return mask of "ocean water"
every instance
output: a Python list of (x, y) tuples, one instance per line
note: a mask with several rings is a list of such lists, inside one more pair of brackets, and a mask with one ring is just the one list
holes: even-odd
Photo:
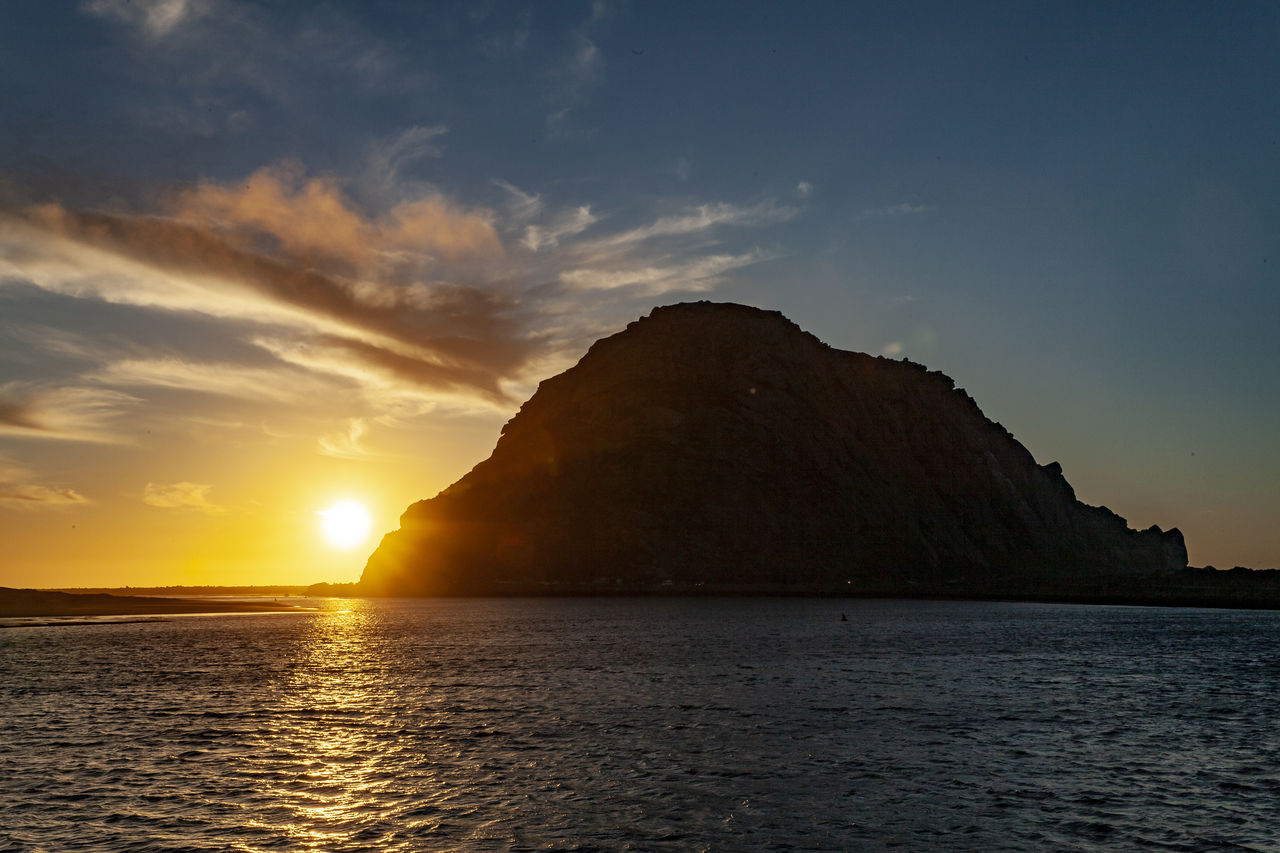
[(983, 603), (771, 599), (331, 600), (320, 613), (187, 617), (0, 629), (0, 851), (841, 850), (1277, 850), (1280, 832), (1280, 613)]

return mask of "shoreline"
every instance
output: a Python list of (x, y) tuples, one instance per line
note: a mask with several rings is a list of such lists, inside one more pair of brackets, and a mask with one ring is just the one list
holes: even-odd
[(225, 600), (213, 600), (205, 598), (170, 598), (99, 593), (85, 594), (44, 590), (0, 588), (0, 618), (90, 616), (132, 616), (214, 613), (313, 612), (314, 608), (307, 608), (276, 602), (264, 602)]
[[(975, 601), (1118, 606), (1271, 610), (1280, 609), (1280, 590), (1269, 584), (1152, 585), (1144, 589), (1129, 587), (1058, 589), (974, 589), (906, 588), (852, 589), (842, 584), (628, 584), (508, 582), (429, 591), (364, 591), (350, 588), (304, 597), (348, 597), (372, 599), (397, 598), (650, 598), (826, 598), (834, 600), (885, 599), (932, 601)], [(284, 603), (278, 600), (243, 600), (269, 594), (251, 592), (246, 588), (203, 587), (201, 595), (157, 596), (146, 592), (108, 593), (95, 591), (85, 593), (0, 587), (0, 618), (151, 616), (194, 614), (317, 612), (317, 608)]]

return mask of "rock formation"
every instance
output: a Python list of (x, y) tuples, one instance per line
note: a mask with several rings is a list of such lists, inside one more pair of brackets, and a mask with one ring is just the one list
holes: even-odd
[(1186, 549), (1179, 531), (1133, 530), (1114, 512), (1077, 501), (1058, 464), (1038, 465), (1029, 452), (946, 376), (916, 364), (832, 349), (779, 314), (732, 304), (693, 303), (664, 307), (593, 345), (576, 366), (544, 382), (504, 428), (492, 455), (439, 495), (411, 506), (369, 559), (359, 586), (364, 593), (405, 595), (621, 589), (784, 590), (865, 594), (1069, 595), (1140, 586), (1145, 578), (1187, 567)]

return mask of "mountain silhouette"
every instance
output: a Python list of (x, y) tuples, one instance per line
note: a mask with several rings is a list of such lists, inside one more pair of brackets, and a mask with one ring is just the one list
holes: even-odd
[(503, 429), (492, 455), (434, 498), (413, 503), (369, 559), (358, 588), (367, 595), (407, 595), (641, 590), (776, 591), (865, 594), (1096, 597), (1107, 592), (1149, 588), (1188, 565), (1180, 531), (1132, 530), (1120, 515), (1079, 502), (1057, 463), (1042, 465), (947, 376), (914, 363), (833, 349), (777, 313), (739, 305), (698, 302), (664, 307), (593, 345), (577, 365), (545, 381)]

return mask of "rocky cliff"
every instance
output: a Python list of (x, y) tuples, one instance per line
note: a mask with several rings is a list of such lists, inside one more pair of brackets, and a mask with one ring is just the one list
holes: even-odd
[(368, 561), (359, 587), (367, 594), (439, 594), (581, 588), (790, 589), (877, 594), (1059, 595), (1142, 583), (1143, 578), (1186, 567), (1186, 550), (1179, 531), (1133, 530), (1116, 513), (1079, 502), (1056, 462), (1044, 466), (946, 376), (916, 364), (832, 349), (779, 314), (731, 304), (694, 303), (663, 307), (593, 346), (576, 366), (546, 381), (506, 425), (491, 456), (436, 497), (411, 505)]

